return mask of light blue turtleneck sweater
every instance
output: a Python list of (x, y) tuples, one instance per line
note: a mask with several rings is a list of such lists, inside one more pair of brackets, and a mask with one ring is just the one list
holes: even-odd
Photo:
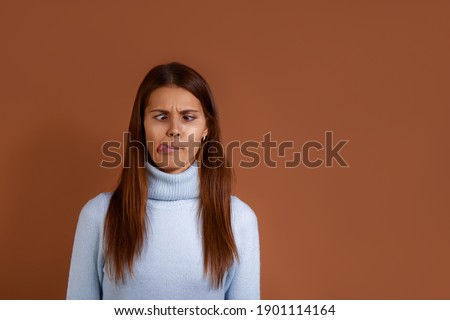
[(231, 214), (233, 231), (240, 259), (239, 263), (235, 261), (225, 274), (222, 288), (214, 289), (210, 287), (210, 276), (204, 276), (201, 226), (197, 219), (197, 211), (199, 200), (199, 167), (197, 161), (181, 173), (173, 174), (165, 173), (147, 162), (146, 166), (149, 185), (147, 204), (147, 213), (150, 222), (147, 238), (140, 258), (136, 258), (134, 264), (134, 278), (128, 275), (125, 283), (116, 287), (114, 281), (108, 277), (105, 269), (102, 243), (104, 220), (112, 192), (100, 193), (85, 204), (80, 213), (76, 230), (70, 267), (67, 292), (67, 299), (126, 299), (130, 300), (147, 299), (152, 300), (165, 299), (170, 300), (187, 299), (192, 300), (217, 299), (260, 299), (260, 250), (257, 218), (253, 210), (236, 196), (231, 196)]

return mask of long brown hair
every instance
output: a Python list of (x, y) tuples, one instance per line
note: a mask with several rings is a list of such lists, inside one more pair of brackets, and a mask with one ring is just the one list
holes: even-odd
[[(153, 67), (145, 77), (138, 90), (134, 103), (128, 131), (129, 137), (126, 141), (124, 163), (117, 187), (111, 197), (104, 224), (104, 255), (108, 273), (114, 276), (116, 285), (125, 281), (126, 268), (133, 277), (133, 262), (136, 257), (140, 257), (148, 230), (148, 222), (146, 208), (148, 189), (147, 172), (144, 163), (149, 155), (145, 138), (145, 129), (143, 123), (144, 111), (148, 98), (153, 90), (165, 86), (176, 86), (186, 89), (200, 101), (207, 121), (208, 133), (207, 137), (202, 143), (196, 157), (200, 166), (199, 171), (200, 189), (198, 218), (202, 221), (202, 241), (204, 260), (204, 274), (210, 273), (210, 280), (213, 287), (217, 288), (221, 286), (226, 271), (235, 258), (239, 259), (231, 225), (231, 190), (234, 174), (222, 146), (218, 114), (211, 90), (201, 75), (191, 68), (180, 63), (173, 62)], [(216, 161), (211, 162), (212, 153)]]

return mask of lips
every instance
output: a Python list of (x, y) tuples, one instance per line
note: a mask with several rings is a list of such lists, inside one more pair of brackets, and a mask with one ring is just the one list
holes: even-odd
[(178, 150), (181, 148), (174, 145), (174, 144), (163, 142), (157, 147), (157, 151), (160, 152), (165, 152)]

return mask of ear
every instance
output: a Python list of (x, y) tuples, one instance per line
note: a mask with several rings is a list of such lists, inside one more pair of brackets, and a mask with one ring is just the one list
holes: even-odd
[(208, 134), (208, 128), (206, 128), (203, 132), (202, 137), (209, 135)]

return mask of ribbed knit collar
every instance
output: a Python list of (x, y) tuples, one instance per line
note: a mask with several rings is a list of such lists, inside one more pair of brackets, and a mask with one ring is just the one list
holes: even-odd
[(194, 163), (188, 167), (185, 171), (172, 174), (162, 171), (148, 162), (146, 162), (148, 185), (149, 183), (148, 196), (149, 199), (164, 200), (168, 201), (175, 200), (191, 199), (199, 197), (199, 165), (197, 161), (194, 161)]

